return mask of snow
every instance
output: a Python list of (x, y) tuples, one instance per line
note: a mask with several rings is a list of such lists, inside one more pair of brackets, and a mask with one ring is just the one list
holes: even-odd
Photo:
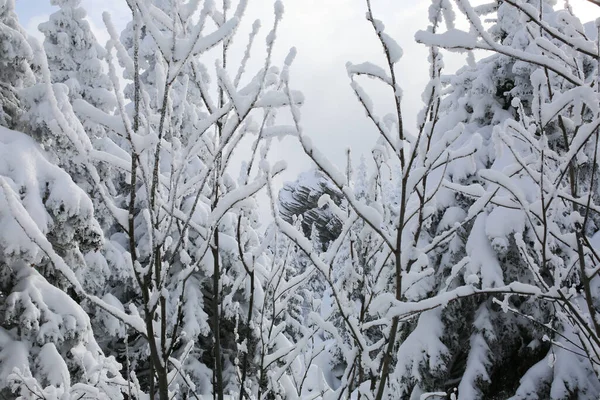
[(381, 39), (385, 46), (388, 52), (391, 63), (395, 64), (400, 60), (403, 54), (403, 50), (397, 42), (391, 36), (384, 32), (381, 32), (380, 35)]
[(481, 290), (471, 286), (462, 286), (451, 291), (446, 292), (434, 297), (415, 302), (399, 302), (395, 301), (387, 313), (390, 318), (395, 316), (406, 317), (412, 314), (417, 313), (431, 309), (445, 306), (450, 302), (457, 299), (472, 296), (478, 293), (486, 293), (490, 294), (497, 293), (512, 293), (527, 296), (538, 296), (542, 294), (542, 290), (534, 285), (524, 284), (518, 282), (514, 282), (505, 286)]
[(458, 388), (461, 398), (477, 398), (483, 394), (477, 388), (478, 382), (492, 382), (487, 369), (491, 366), (493, 357), (487, 341), (493, 341), (495, 338), (490, 330), (491, 328), (489, 312), (485, 306), (481, 306), (477, 311), (473, 325), (476, 330), (475, 334), (471, 336), (469, 352), (464, 373)]
[[(402, 124), (402, 89), (393, 78), (403, 51), (379, 20), (368, 14), (387, 59), (384, 68), (369, 61), (345, 64), (351, 89), (379, 138), (370, 149), (374, 162), (354, 166), (349, 148), (347, 165), (338, 168), (311, 140), (301, 121), (302, 92), (293, 90), (295, 47), (286, 54), (281, 69), (273, 64), (285, 3), (276, 0), (259, 71), (249, 72), (260, 23), (242, 24), (248, 2), (181, 0), (130, 0), (134, 18), (120, 35), (106, 13), (104, 17), (110, 39), (106, 49), (98, 45), (78, 0), (57, 0), (60, 9), (44, 24), (45, 46), (27, 42), (11, 12), (14, 2), (0, 2), (0, 43), (8, 49), (0, 64), (22, 67), (12, 91), (22, 93), (22, 133), (0, 128), (0, 387), (24, 398), (95, 398), (111, 400), (127, 397), (147, 398), (149, 364), (166, 377), (171, 398), (213, 398), (217, 368), (212, 361), (216, 328), (220, 334), (226, 397), (240, 398), (240, 378), (248, 396), (299, 399), (374, 398), (373, 383), (386, 398), (446, 398), (450, 380), (455, 388), (449, 398), (484, 398), (501, 368), (525, 355), (533, 357), (531, 367), (510, 379), (512, 398), (563, 398), (574, 392), (594, 399), (600, 392), (595, 308), (585, 297), (599, 292), (597, 219), (596, 206), (596, 134), (600, 125), (598, 100), (596, 27), (583, 26), (569, 10), (554, 11), (549, 0), (540, 11), (534, 2), (512, 0), (474, 8), (469, 0), (433, 0), (429, 9), (430, 26), (415, 38), (431, 48), (431, 79), (422, 98), (428, 105), (419, 116), (418, 137)], [(323, 220), (319, 227), (332, 237), (321, 243), (315, 226), (281, 212), (277, 206), (295, 200), (286, 190), (276, 197), (277, 178), (288, 166), (272, 148), (273, 139), (287, 137), (315, 163), (318, 173), (300, 175)], [(442, 75), (442, 54), (437, 48), (468, 52), (469, 63), (453, 75)], [(378, 81), (395, 96), (382, 108), (394, 111), (384, 117), (363, 76)], [(252, 150), (237, 181), (237, 164), (248, 142)], [(247, 44), (238, 45), (237, 31), (250, 28)], [(263, 192), (271, 210), (270, 218), (260, 214)], [(474, 48), (493, 53), (489, 58), (475, 60)], [(231, 45), (226, 66), (218, 48)], [(139, 103), (135, 104), (136, 65), (139, 70)], [(0, 98), (13, 101), (0, 86)], [(17, 121), (0, 115), (1, 124)], [(460, 11), (469, 27), (455, 17)]]
[(415, 34), (415, 40), (420, 43), (426, 44), (432, 46), (438, 46), (447, 49), (456, 50), (460, 52), (463, 52), (480, 47), (482, 44), (478, 42), (477, 38), (467, 32), (454, 28), (445, 32), (436, 34), (425, 31), (420, 31)]
[(58, 353), (54, 343), (46, 343), (41, 349), (38, 355), (38, 363), (43, 366), (41, 371), (47, 378), (50, 385), (66, 387), (70, 386), (69, 372), (66, 363)]
[[(400, 381), (402, 376), (413, 376), (419, 382), (423, 379), (420, 370), (424, 365), (428, 369), (434, 371), (444, 367), (448, 350), (444, 344), (440, 340), (444, 330), (440, 310), (436, 309), (422, 313), (419, 318), (416, 327), (400, 346), (397, 353), (398, 363), (396, 371), (397, 379)], [(408, 393), (400, 392), (401, 397)]]

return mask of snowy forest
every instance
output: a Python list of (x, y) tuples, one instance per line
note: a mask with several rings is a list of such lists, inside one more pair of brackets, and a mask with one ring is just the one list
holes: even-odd
[[(296, 49), (290, 47), (281, 62), (273, 56), (280, 28), (287, 18), (282, 0), (274, 0), (267, 24), (252, 20), (249, 36), (240, 30), (250, 0), (123, 0), (129, 11), (127, 27), (118, 30), (109, 12), (102, 15), (108, 42), (97, 41), (80, 0), (51, 0), (54, 12), (38, 28), (44, 40), (35, 39), (19, 22), (14, 0), (0, 0), (0, 398), (29, 400), (138, 399), (374, 400), (507, 399), (598, 400), (600, 394), (600, 25), (574, 12), (568, 0), (491, 0), (487, 5), (467, 0), (429, 0), (428, 24), (416, 33), (415, 40), (428, 51), (429, 79), (420, 99), (404, 98), (398, 63), (407, 56), (375, 12), (375, 0), (360, 0), (380, 57), (346, 65), (347, 82), (378, 139), (362, 148), (347, 149), (347, 162), (337, 166), (311, 139), (311, 132), (303, 127), (303, 89), (294, 84)], [(287, 158), (273, 149), (278, 140), (290, 140), (312, 163), (296, 180), (282, 182)], [(465, 64), (455, 72), (444, 72), (444, 55), (461, 52)], [(373, 84), (385, 89), (388, 114), (371, 98)], [(407, 103), (423, 103), (418, 116), (406, 117)]]

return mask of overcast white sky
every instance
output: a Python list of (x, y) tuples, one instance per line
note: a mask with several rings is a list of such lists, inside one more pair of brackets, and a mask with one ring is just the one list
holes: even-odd
[[(292, 86), (304, 92), (306, 99), (302, 112), (302, 125), (315, 143), (339, 165), (343, 166), (345, 148), (351, 147), (356, 157), (362, 152), (368, 154), (376, 137), (374, 131), (361, 108), (354, 98), (345, 69), (345, 62), (380, 61), (382, 56), (371, 27), (365, 20), (365, 0), (284, 0), (285, 13), (277, 44), (277, 59), (282, 60), (290, 47), (295, 46), (298, 50), (298, 56), (292, 71)], [(414, 126), (415, 116), (421, 107), (421, 92), (427, 80), (427, 50), (414, 42), (414, 35), (417, 30), (426, 28), (429, 0), (372, 0), (376, 17), (384, 21), (389, 32), (404, 49), (404, 56), (400, 63), (398, 72), (404, 89), (404, 113), (409, 127)], [(110, 11), (117, 27), (123, 27), (130, 16), (124, 0), (81, 0), (99, 40), (104, 43), (106, 39), (101, 19), (102, 11)], [(50, 0), (16, 0), (17, 12), (22, 23), (30, 33), (35, 34), (39, 23), (46, 20), (56, 8), (50, 5)], [(264, 37), (269, 31), (273, 17), (272, 0), (249, 0), (249, 8), (238, 36), (241, 42), (246, 40), (250, 25), (257, 18), (261, 19), (263, 26), (261, 33)], [(276, 150), (289, 164), (288, 180), (300, 171), (308, 168), (308, 163), (296, 141), (292, 139), (279, 144)], [(600, 16), (600, 7), (592, 5), (585, 0), (571, 0), (571, 4), (584, 22)], [(368, 87), (376, 105), (391, 104), (392, 94), (377, 87)], [(453, 54), (451, 58), (446, 58), (447, 72), (452, 71), (462, 64), (463, 56)], [(476, 0), (472, 3), (481, 3), (485, 1)]]

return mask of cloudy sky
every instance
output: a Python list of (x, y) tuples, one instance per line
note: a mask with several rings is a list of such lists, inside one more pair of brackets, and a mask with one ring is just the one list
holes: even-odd
[[(373, 129), (353, 95), (345, 69), (345, 62), (382, 61), (380, 49), (371, 27), (365, 19), (365, 0), (283, 0), (285, 7), (284, 21), (278, 36), (276, 58), (281, 61), (291, 46), (298, 48), (298, 55), (292, 71), (292, 85), (304, 92), (306, 102), (302, 110), (302, 126), (317, 145), (339, 165), (344, 163), (344, 152), (347, 147), (352, 148), (357, 158), (360, 151), (369, 154), (369, 150), (376, 137)], [(427, 80), (427, 50), (414, 42), (414, 35), (417, 30), (426, 28), (429, 0), (372, 0), (376, 17), (384, 21), (388, 31), (405, 50), (398, 70), (404, 91), (404, 113), (408, 127), (414, 126), (414, 117), (421, 107), (421, 92)], [(127, 22), (129, 14), (124, 0), (81, 0), (88, 13), (88, 17), (98, 39), (103, 43), (106, 39), (101, 17), (102, 11), (109, 11), (117, 27), (123, 27)], [(16, 0), (17, 12), (24, 26), (35, 36), (38, 23), (45, 21), (55, 8), (50, 5), (50, 0)], [(273, 21), (272, 0), (249, 0), (250, 5), (243, 25), (238, 34), (240, 44), (246, 39), (253, 20), (261, 18), (263, 38), (268, 32)], [(291, 138), (278, 145), (276, 151), (290, 163), (288, 176), (292, 179), (296, 173), (308, 167), (306, 159), (301, 153), (298, 143)], [(600, 7), (592, 5), (585, 0), (571, 0), (571, 4), (584, 21), (600, 16)], [(392, 94), (377, 86), (369, 87), (371, 96), (382, 112), (387, 112), (386, 107), (392, 100)], [(447, 72), (451, 72), (463, 63), (463, 56), (453, 54), (446, 59)]]

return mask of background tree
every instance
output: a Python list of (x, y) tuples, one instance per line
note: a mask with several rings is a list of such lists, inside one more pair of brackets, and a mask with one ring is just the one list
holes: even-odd
[(341, 204), (342, 195), (335, 186), (333, 186), (326, 176), (318, 170), (311, 170), (301, 174), (295, 182), (285, 183), (279, 193), (279, 211), (286, 222), (293, 223), (294, 217), (302, 216), (302, 231), (307, 237), (315, 233), (320, 243), (321, 250), (326, 250), (329, 244), (339, 236), (341, 228), (341, 221), (328, 209), (327, 205), (321, 208), (318, 203), (319, 199), (325, 194), (329, 195), (337, 205)]

